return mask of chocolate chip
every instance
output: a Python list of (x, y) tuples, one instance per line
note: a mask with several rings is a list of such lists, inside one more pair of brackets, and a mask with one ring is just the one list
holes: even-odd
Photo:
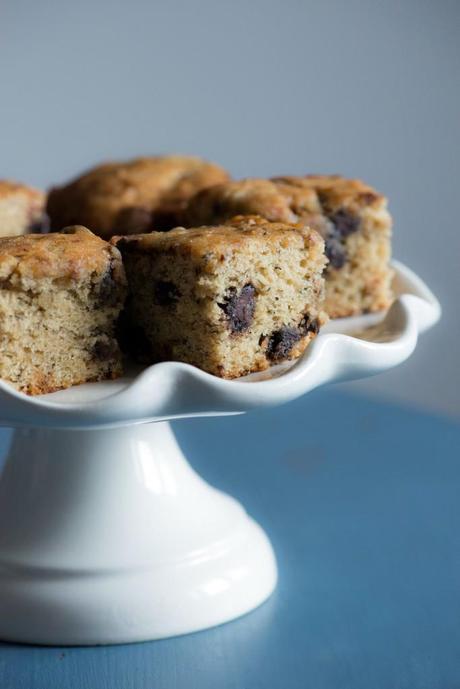
[(320, 325), (317, 319), (312, 319), (309, 315), (305, 315), (299, 325), (299, 329), (301, 333), (305, 335), (309, 333), (318, 334), (320, 329)]
[(176, 303), (179, 299), (181, 295), (180, 291), (174, 283), (167, 281), (157, 281), (154, 286), (154, 303), (158, 305), (164, 306), (168, 306)]
[(118, 286), (114, 278), (114, 268), (113, 261), (111, 261), (105, 273), (98, 284), (95, 285), (95, 295), (99, 306), (114, 306), (118, 302), (119, 294)]
[(138, 206), (134, 206), (121, 209), (117, 215), (114, 222), (113, 230), (115, 233), (126, 234), (135, 234), (148, 232), (152, 230), (152, 214), (149, 208)]
[(118, 348), (114, 340), (109, 340), (105, 339), (96, 341), (92, 348), (92, 354), (94, 358), (102, 362), (112, 360), (116, 356), (118, 352)]
[(241, 333), (247, 330), (250, 326), (253, 320), (256, 303), (256, 289), (251, 283), (247, 283), (239, 292), (233, 287), (229, 289), (223, 303), (218, 303), (218, 305), (224, 312), (230, 329), (233, 334)]
[(327, 216), (333, 224), (335, 231), (340, 238), (345, 238), (357, 231), (360, 225), (360, 218), (344, 209), (340, 209), (333, 213)]
[(347, 260), (347, 253), (346, 249), (341, 240), (336, 237), (332, 235), (327, 238), (325, 242), (325, 253), (329, 261), (329, 265), (334, 268), (338, 269), (342, 268), (345, 264)]
[(360, 224), (360, 218), (346, 209), (340, 208), (332, 213), (328, 207), (328, 200), (326, 196), (319, 194), (319, 199), (323, 209), (324, 215), (328, 221), (327, 226), (323, 234), (325, 238), (325, 253), (329, 261), (329, 267), (339, 269), (343, 267), (348, 260), (347, 251), (343, 241), (350, 235), (359, 230)]
[(272, 333), (268, 340), (266, 351), (266, 357), (273, 361), (281, 361), (288, 357), (295, 344), (302, 338), (302, 334), (297, 328), (285, 326), (280, 329)]

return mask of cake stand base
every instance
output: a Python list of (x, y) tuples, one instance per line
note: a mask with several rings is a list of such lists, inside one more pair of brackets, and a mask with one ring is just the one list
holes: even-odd
[(16, 431), (0, 481), (0, 637), (5, 640), (44, 644), (101, 644), (130, 642), (167, 637), (203, 629), (239, 617), (265, 601), (276, 584), (276, 565), (272, 548), (263, 531), (235, 500), (208, 485), (188, 465), (167, 422), (103, 430), (73, 430), (29, 429)]

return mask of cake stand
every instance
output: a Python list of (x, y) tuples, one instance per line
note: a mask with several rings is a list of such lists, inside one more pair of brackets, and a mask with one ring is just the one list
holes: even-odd
[(276, 560), (267, 536), (235, 500), (210, 486), (188, 466), (168, 423), (171, 419), (238, 414), (255, 408), (288, 402), (328, 382), (349, 380), (371, 375), (401, 364), (414, 351), (419, 334), (434, 324), (440, 316), (440, 305), (424, 283), (402, 264), (394, 262), (397, 299), (387, 314), (337, 320), (329, 324), (295, 364), (277, 366), (263, 373), (231, 381), (220, 379), (187, 364), (163, 362), (114, 381), (84, 385), (32, 399), (0, 381), (0, 424), (16, 428), (0, 481), (0, 639), (45, 644), (106, 644), (156, 639), (199, 630), (234, 619), (261, 604), (273, 592), (277, 577)]

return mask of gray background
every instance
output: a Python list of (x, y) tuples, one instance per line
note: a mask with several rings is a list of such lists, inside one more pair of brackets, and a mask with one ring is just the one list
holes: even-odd
[(159, 152), (198, 153), (222, 163), (236, 176), (335, 171), (364, 178), (389, 196), (395, 220), (394, 253), (423, 276), (441, 300), (445, 312), (440, 326), (424, 337), (414, 357), (401, 368), (353, 386), (358, 391), (384, 395), (452, 414), (460, 414), (458, 350), (460, 233), (457, 214), (460, 191), (458, 178), (460, 94), (459, 89), (459, 1), (361, 2), (357, 0), (302, 2), (297, 0), (241, 1), (102, 1), (0, 0), (0, 175), (44, 186), (58, 182), (103, 159)]

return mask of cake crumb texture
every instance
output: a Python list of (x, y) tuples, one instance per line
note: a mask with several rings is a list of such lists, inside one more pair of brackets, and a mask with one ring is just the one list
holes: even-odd
[(0, 239), (0, 377), (21, 391), (32, 395), (45, 393), (86, 382), (114, 378), (122, 374), (121, 354), (115, 335), (116, 322), (124, 302), (126, 293), (126, 280), (119, 251), (84, 228), (76, 227), (59, 234), (26, 236)]
[(324, 242), (316, 231), (300, 226), (269, 222), (259, 217), (238, 217), (230, 220), (226, 225), (188, 229), (178, 228), (166, 233), (154, 233), (113, 239), (123, 255), (130, 289), (127, 311), (127, 341), (137, 356), (147, 363), (168, 360), (182, 361), (224, 378), (235, 378), (299, 356), (318, 332), (326, 317), (321, 307), (324, 287), (323, 269), (325, 265)]

